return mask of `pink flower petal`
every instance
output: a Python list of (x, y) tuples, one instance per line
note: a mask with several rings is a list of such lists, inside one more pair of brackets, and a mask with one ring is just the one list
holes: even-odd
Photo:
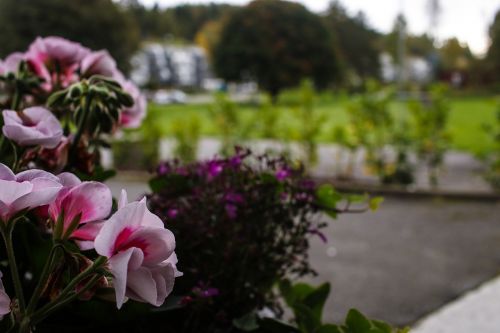
[(28, 170), (18, 173), (16, 176), (16, 181), (20, 182), (25, 181), (32, 181), (38, 178), (43, 178), (51, 180), (55, 182), (60, 182), (58, 177), (57, 177), (50, 173), (42, 170), (36, 169), (30, 169), (32, 170)]
[(0, 164), (0, 179), (7, 180), (12, 180), (12, 181), (16, 180), (16, 176), (15, 175), (11, 170), (10, 168), (9, 168), (5, 165), (1, 163)]
[(52, 219), (56, 221), (61, 211), (64, 211), (64, 223), (66, 227), (78, 214), (82, 214), (80, 221), (81, 224), (105, 219), (110, 214), (112, 206), (112, 195), (110, 189), (104, 184), (96, 182), (84, 182), (66, 191), (49, 208), (49, 213)]
[(129, 264), (132, 263), (132, 266), (140, 266), (141, 259), (142, 253), (139, 249), (131, 248), (126, 251), (117, 254), (109, 259), (108, 263), (109, 263), (110, 270), (114, 277), (113, 284), (115, 290), (117, 306), (119, 310), (125, 301), (125, 296), (127, 285), (127, 279), (129, 267)]
[(67, 172), (66, 172), (59, 174), (57, 177), (62, 185), (65, 187), (74, 187), (80, 184), (81, 184), (81, 180), (76, 176), (74, 174)]
[(104, 224), (104, 222), (91, 222), (85, 224), (80, 227), (72, 234), (72, 238), (82, 240), (94, 241), (96, 239), (95, 238), (102, 228)]
[(45, 148), (54, 148), (62, 141), (63, 131), (61, 125), (55, 116), (47, 109), (40, 107), (32, 107), (22, 110), (23, 118), (16, 111), (8, 110), (3, 110), (4, 125), (2, 129), (4, 135), (18, 144), (22, 146), (34, 146), (39, 145)]
[(150, 270), (144, 267), (141, 267), (136, 270), (130, 271), (128, 272), (127, 281), (127, 287), (126, 296), (137, 301), (146, 302), (154, 305), (159, 306), (157, 296), (157, 288), (155, 279), (154, 279)]
[(12, 203), (12, 207), (17, 211), (19, 211), (28, 208), (30, 209), (49, 204), (55, 200), (59, 192), (62, 187), (59, 182), (46, 178), (37, 178), (30, 182), (32, 186), (31, 192), (26, 194), (23, 196), (18, 198)]
[(129, 232), (130, 234), (140, 226), (146, 209), (146, 205), (145, 202), (133, 202), (120, 209), (107, 220), (95, 240), (95, 250), (101, 255), (111, 257), (114, 253), (115, 245), (120, 238), (120, 234), (124, 232)]
[[(122, 248), (136, 247), (141, 249), (144, 254), (144, 265), (153, 266), (161, 263), (169, 258), (175, 250), (175, 238), (172, 232), (167, 229), (149, 228), (145, 227), (134, 232), (126, 241), (121, 244)], [(118, 251), (121, 249), (114, 249)]]
[(10, 181), (0, 180), (0, 189), (1, 187), (0, 196), (0, 201), (7, 205), (11, 205), (15, 201), (20, 198), (28, 194), (32, 191), (33, 187), (31, 183), (27, 181), (23, 182)]
[(106, 50), (100, 50), (89, 54), (82, 60), (81, 65), (81, 71), (85, 76), (89, 76), (97, 74), (109, 77), (114, 77), (118, 70), (115, 61)]

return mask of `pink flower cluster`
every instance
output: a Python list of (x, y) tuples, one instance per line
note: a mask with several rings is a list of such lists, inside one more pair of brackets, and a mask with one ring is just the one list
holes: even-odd
[[(173, 288), (175, 278), (181, 275), (176, 269), (175, 240), (174, 236), (169, 230), (164, 228), (162, 221), (148, 210), (145, 200), (128, 203), (126, 192), (122, 192), (117, 211), (112, 214), (112, 194), (107, 186), (98, 182), (83, 182), (71, 173), (63, 173), (56, 176), (41, 170), (30, 170), (15, 174), (6, 165), (0, 164), (0, 223), (4, 224), (15, 223), (16, 218), (30, 210), (40, 218), (49, 221), (49, 233), (61, 240), (75, 241), (82, 251), (93, 249), (107, 260), (106, 268), (113, 275), (112, 284), (115, 290), (117, 307), (120, 308), (128, 298), (158, 306), (162, 304)], [(10, 312), (10, 300), (0, 281), (0, 317)]]
[(46, 92), (52, 92), (57, 91), (92, 75), (101, 75), (114, 79), (133, 97), (135, 102), (133, 106), (122, 110), (120, 125), (126, 128), (134, 128), (139, 126), (146, 113), (146, 102), (144, 97), (133, 83), (125, 79), (124, 75), (118, 69), (115, 61), (106, 50), (92, 51), (78, 43), (73, 42), (60, 37), (51, 36), (46, 38), (39, 37), (31, 44), (25, 53), (16, 52), (6, 57), (4, 61), (0, 61), (0, 75), (17, 72), (20, 62), (25, 60), (30, 71), (44, 81), (40, 87)]

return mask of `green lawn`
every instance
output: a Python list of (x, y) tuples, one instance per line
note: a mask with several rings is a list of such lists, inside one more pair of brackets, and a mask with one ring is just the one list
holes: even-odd
[[(452, 144), (454, 149), (463, 150), (478, 154), (487, 154), (493, 147), (492, 139), (483, 129), (483, 124), (491, 124), (495, 119), (496, 101), (494, 97), (456, 97), (451, 100), (451, 112), (449, 122), (449, 130), (452, 137)], [(160, 131), (162, 136), (171, 136), (173, 123), (181, 121), (188, 122), (192, 117), (196, 117), (200, 120), (202, 136), (217, 136), (217, 130), (210, 109), (210, 105), (174, 105), (162, 106), (152, 104), (149, 108), (148, 121)], [(321, 97), (316, 103), (315, 110), (326, 117), (319, 136), (320, 141), (327, 142), (332, 141), (332, 133), (335, 126), (348, 124), (346, 109), (349, 102), (348, 98)], [(299, 125), (294, 106), (279, 106), (279, 120), (276, 126), (276, 136), (281, 137), (287, 137), (292, 139), (297, 136), (296, 129)], [(253, 105), (243, 104), (238, 106), (238, 114), (243, 127), (249, 137), (258, 137), (258, 131), (253, 129), (258, 125), (258, 119), (255, 115), (258, 107)], [(393, 112), (396, 117), (406, 117), (408, 112), (404, 103), (396, 102), (391, 106)]]

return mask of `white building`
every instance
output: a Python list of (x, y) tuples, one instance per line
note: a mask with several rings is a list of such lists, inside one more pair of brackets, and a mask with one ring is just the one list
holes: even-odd
[(137, 54), (132, 58), (132, 70), (130, 74), (131, 79), (137, 84), (141, 86), (152, 85), (159, 87), (166, 86), (170, 87), (191, 88), (201, 88), (209, 73), (208, 68), (208, 62), (204, 51), (199, 47), (190, 45), (188, 46), (166, 45), (157, 43), (148, 44)]

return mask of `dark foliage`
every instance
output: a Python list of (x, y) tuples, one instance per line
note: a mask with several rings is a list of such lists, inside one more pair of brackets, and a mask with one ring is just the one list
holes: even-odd
[(228, 81), (240, 81), (250, 79), (256, 80), (261, 87), (275, 97), (283, 88), (296, 86), (303, 78), (311, 78), (318, 88), (325, 88), (332, 82), (339, 79), (338, 57), (335, 51), (330, 34), (319, 17), (299, 4), (291, 2), (274, 0), (256, 0), (237, 11), (229, 18), (222, 31), (219, 43), (214, 52), (214, 64), (217, 74)]
[(275, 307), (276, 296), (272, 292), (273, 285), (285, 276), (298, 277), (313, 273), (308, 261), (308, 236), (318, 233), (325, 223), (319, 223), (317, 213), (315, 186), (310, 180), (304, 178), (302, 169), (292, 167), (285, 159), (251, 155), (249, 151), (239, 150), (236, 155), (223, 159), (216, 159), (205, 162), (183, 165), (177, 162), (165, 162), (157, 168), (157, 176), (150, 182), (154, 192), (149, 199), (152, 211), (163, 219), (168, 228), (174, 232), (177, 242), (176, 252), (179, 258), (179, 268), (185, 275), (176, 281), (175, 294), (188, 295), (182, 300), (190, 319), (176, 320), (184, 325), (183, 332), (200, 332), (211, 331), (211, 323), (222, 329), (231, 326), (232, 320), (263, 306)]
[(1, 0), (0, 6), (0, 58), (12, 52), (25, 49), (38, 36), (44, 36), (55, 35), (79, 42), (84, 45), (93, 49), (107, 49), (123, 70), (127, 70), (129, 58), (137, 48), (139, 43), (139, 36), (137, 27), (133, 19), (121, 7), (109, 0)]
[(379, 52), (377, 43), (380, 35), (369, 27), (364, 17), (361, 13), (354, 17), (349, 15), (339, 2), (332, 2), (324, 18), (325, 25), (331, 30), (337, 44), (342, 63), (344, 64), (357, 75), (361, 78), (365, 78), (369, 77), (376, 78), (380, 76), (380, 71)]

